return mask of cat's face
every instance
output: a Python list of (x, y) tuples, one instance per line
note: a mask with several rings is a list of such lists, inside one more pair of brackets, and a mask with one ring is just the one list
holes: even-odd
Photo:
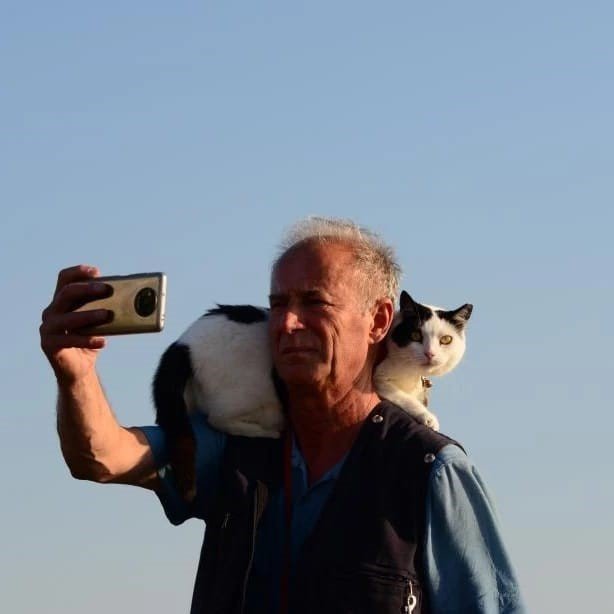
[(417, 367), (426, 375), (442, 375), (452, 370), (460, 361), (465, 351), (465, 328), (472, 311), (472, 305), (466, 304), (454, 310), (444, 310), (434, 306), (422, 305), (413, 301), (404, 290), (401, 295), (401, 308), (394, 321), (389, 338), (388, 347), (389, 355), (396, 357)]

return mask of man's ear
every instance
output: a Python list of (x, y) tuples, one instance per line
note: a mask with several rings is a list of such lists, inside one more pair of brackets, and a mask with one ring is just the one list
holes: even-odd
[(372, 319), (372, 324), (369, 339), (371, 344), (376, 344), (380, 342), (385, 338), (392, 323), (394, 315), (394, 308), (392, 300), (389, 298), (382, 298), (377, 300), (371, 311)]

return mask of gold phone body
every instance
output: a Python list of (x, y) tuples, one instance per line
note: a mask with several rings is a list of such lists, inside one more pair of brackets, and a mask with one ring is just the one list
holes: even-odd
[(113, 317), (112, 321), (99, 325), (80, 329), (80, 333), (100, 336), (158, 332), (163, 329), (165, 317), (166, 285), (166, 275), (162, 273), (143, 273), (128, 275), (99, 277), (91, 280), (104, 283), (114, 288), (111, 296), (89, 302), (80, 307), (75, 311), (87, 311), (97, 309), (107, 309), (113, 312)]

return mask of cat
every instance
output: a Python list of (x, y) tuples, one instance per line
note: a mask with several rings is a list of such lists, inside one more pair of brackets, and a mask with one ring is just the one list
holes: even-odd
[[(156, 421), (169, 436), (169, 454), (184, 496), (189, 500), (194, 496), (193, 462), (195, 446), (188, 415), (196, 410), (205, 412), (211, 427), (234, 435), (279, 438), (285, 423), (282, 407), (283, 383), (276, 377), (269, 348), (268, 333), (268, 308), (248, 305), (219, 305), (196, 320), (162, 355), (153, 382), (153, 396), (157, 414)], [(417, 303), (404, 290), (400, 297), (400, 308), (395, 314), (391, 328), (385, 341), (386, 354), (374, 371), (374, 384), (378, 395), (398, 405), (423, 424), (439, 430), (438, 418), (427, 409), (428, 376), (445, 374), (458, 365), (465, 351), (465, 329), (473, 308), (469, 303), (451, 311)]]
[(386, 340), (386, 358), (376, 366), (374, 373), (374, 385), (379, 396), (388, 400), (402, 408), (419, 421), (435, 430), (439, 430), (439, 422), (435, 414), (428, 410), (428, 390), (432, 386), (429, 377), (444, 375), (456, 367), (464, 355), (466, 347), (465, 330), (473, 309), (473, 305), (465, 304), (454, 310), (449, 311), (433, 306), (416, 303), (407, 292), (402, 291), (400, 298), (400, 309), (396, 314)]

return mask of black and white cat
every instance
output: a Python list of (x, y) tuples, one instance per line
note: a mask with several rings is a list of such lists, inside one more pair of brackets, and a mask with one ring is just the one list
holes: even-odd
[(404, 290), (400, 298), (400, 309), (396, 314), (386, 340), (387, 357), (376, 367), (374, 374), (374, 384), (379, 396), (396, 404), (422, 423), (439, 431), (439, 423), (437, 417), (427, 409), (428, 399), (428, 390), (431, 386), (430, 377), (444, 375), (456, 367), (462, 358), (466, 348), (465, 329), (473, 309), (472, 304), (465, 304), (454, 310), (444, 310), (438, 307), (416, 303)]
[[(188, 413), (197, 410), (206, 413), (209, 423), (216, 429), (236, 435), (277, 438), (284, 427), (284, 419), (279, 398), (280, 386), (275, 380), (267, 333), (268, 309), (246, 305), (219, 305), (193, 323), (163, 354), (153, 381), (153, 392), (158, 424), (171, 435), (188, 433)], [(465, 351), (465, 328), (472, 311), (472, 305), (466, 304), (451, 311), (414, 302), (407, 292), (403, 291), (400, 298), (400, 309), (395, 315), (386, 343), (387, 354), (374, 371), (374, 383), (379, 396), (398, 405), (421, 422), (435, 429), (440, 428), (436, 416), (427, 409), (427, 388), (431, 385), (427, 377), (444, 375), (458, 365)]]

